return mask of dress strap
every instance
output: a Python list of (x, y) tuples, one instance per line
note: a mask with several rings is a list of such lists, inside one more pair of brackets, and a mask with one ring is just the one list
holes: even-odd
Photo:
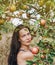
[[(23, 51), (26, 52), (24, 49), (20, 49), (19, 51)], [(29, 50), (32, 52), (30, 48)]]
[(18, 51), (22, 51), (27, 52), (25, 50), (21, 49)]

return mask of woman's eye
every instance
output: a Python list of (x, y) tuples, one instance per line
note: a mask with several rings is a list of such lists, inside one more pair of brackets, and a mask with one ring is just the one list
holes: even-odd
[(27, 36), (25, 35), (21, 36), (23, 37)]
[(27, 35), (30, 35), (30, 33), (27, 33)]
[(28, 34), (21, 36), (24, 37), (27, 35), (30, 35), (30, 33), (26, 33)]

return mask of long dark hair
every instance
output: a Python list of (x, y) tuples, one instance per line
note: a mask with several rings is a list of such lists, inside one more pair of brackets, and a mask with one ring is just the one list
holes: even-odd
[(8, 65), (17, 65), (17, 55), (19, 52), (19, 48), (20, 50), (21, 44), (19, 40), (18, 42), (19, 36), (19, 31), (24, 28), (28, 28), (29, 30), (30, 32), (30, 30), (27, 26), (21, 25), (20, 25), (16, 27), (13, 33), (11, 44), (10, 53), (8, 59)]

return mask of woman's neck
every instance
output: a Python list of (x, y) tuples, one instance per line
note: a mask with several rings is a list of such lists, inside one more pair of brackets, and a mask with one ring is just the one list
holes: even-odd
[(22, 45), (20, 49), (27, 51), (29, 50), (29, 46)]

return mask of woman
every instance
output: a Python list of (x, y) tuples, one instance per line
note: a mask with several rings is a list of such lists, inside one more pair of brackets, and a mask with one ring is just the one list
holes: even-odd
[(32, 53), (30, 48), (30, 44), (32, 39), (32, 37), (30, 33), (30, 29), (26, 26), (22, 25), (19, 25), (19, 27), (18, 25), (14, 31), (12, 39), (10, 53), (8, 59), (8, 65), (26, 65), (26, 61), (28, 60), (32, 60), (34, 55)]

